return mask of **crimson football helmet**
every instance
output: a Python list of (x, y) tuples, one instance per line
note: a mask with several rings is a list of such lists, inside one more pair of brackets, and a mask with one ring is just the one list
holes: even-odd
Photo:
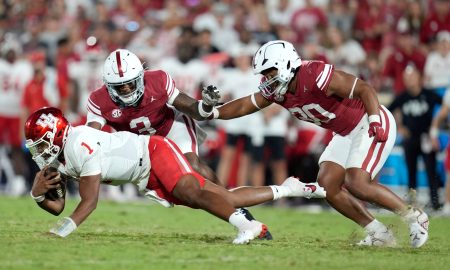
[(253, 59), (253, 68), (254, 74), (260, 74), (264, 71), (275, 67), (278, 71), (277, 76), (269, 79), (263, 78), (259, 88), (262, 94), (267, 97), (274, 96), (278, 100), (283, 100), (283, 97), (287, 90), (289, 83), (294, 76), (296, 70), (301, 64), (301, 59), (293, 45), (287, 41), (279, 40), (275, 40), (266, 43), (259, 48)]
[[(105, 61), (103, 69), (103, 80), (110, 96), (114, 102), (122, 106), (132, 106), (137, 103), (144, 93), (144, 70), (141, 62), (137, 56), (128, 50), (123, 49), (119, 49), (112, 52)], [(124, 95), (120, 93), (119, 89), (125, 84), (131, 84), (133, 91)]]
[(40, 109), (30, 115), (25, 124), (26, 147), (29, 149), (33, 159), (41, 169), (45, 166), (50, 164), (56, 160), (56, 159), (61, 153), (65, 145), (70, 128), (70, 124), (64, 116), (61, 110), (51, 107), (46, 107), (41, 109)]

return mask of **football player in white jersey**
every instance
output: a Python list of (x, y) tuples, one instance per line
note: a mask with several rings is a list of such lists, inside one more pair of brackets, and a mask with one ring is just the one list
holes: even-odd
[(48, 165), (58, 166), (59, 172), (79, 180), (80, 203), (71, 215), (60, 220), (49, 232), (65, 238), (71, 233), (90, 215), (97, 205), (100, 183), (118, 185), (125, 183), (133, 183), (148, 197), (168, 207), (178, 204), (205, 210), (235, 226), (240, 231), (232, 243), (237, 244), (247, 243), (257, 237), (262, 238), (267, 232), (267, 227), (259, 221), (247, 219), (244, 213), (235, 209), (237, 207), (250, 206), (289, 196), (295, 197), (324, 198), (327, 193), (318, 185), (304, 184), (295, 178), (288, 178), (281, 186), (255, 187), (243, 187), (229, 191), (205, 179), (198, 173), (194, 171), (177, 146), (169, 139), (159, 136), (138, 135), (128, 132), (107, 133), (85, 126), (71, 127), (59, 109), (53, 108), (43, 108), (33, 113), (28, 119), (25, 125), (26, 146), (30, 151), (36, 163), (43, 169), (36, 176), (30, 195), (44, 210), (56, 215), (62, 213), (65, 203), (63, 194), (59, 199), (51, 200), (45, 196), (50, 189), (60, 188), (61, 182), (58, 173), (48, 171)]

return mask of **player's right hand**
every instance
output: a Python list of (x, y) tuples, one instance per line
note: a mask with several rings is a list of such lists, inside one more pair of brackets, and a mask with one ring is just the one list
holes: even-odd
[(219, 101), (221, 97), (219, 91), (216, 86), (212, 85), (210, 85), (206, 87), (203, 87), (202, 94), (202, 99), (203, 103), (209, 106), (213, 106), (212, 107), (216, 106)]
[(36, 174), (32, 188), (32, 194), (36, 197), (42, 195), (46, 193), (51, 189), (53, 189), (59, 187), (60, 185), (61, 180), (59, 172), (55, 171), (47, 171), (49, 167), (50, 166), (45, 166), (43, 169)]

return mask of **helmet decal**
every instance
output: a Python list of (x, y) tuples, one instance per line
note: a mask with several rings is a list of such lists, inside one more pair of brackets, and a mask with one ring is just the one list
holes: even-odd
[(120, 52), (118, 49), (116, 52), (116, 59), (118, 71), (119, 76), (122, 77), (124, 76), (123, 73), (121, 60), (120, 56)]

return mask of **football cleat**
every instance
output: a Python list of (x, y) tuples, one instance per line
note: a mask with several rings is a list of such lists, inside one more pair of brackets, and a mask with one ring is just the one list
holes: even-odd
[[(239, 208), (238, 210), (243, 214), (244, 214), (246, 218), (250, 221), (255, 220), (255, 219), (248, 209), (244, 208)], [(273, 236), (271, 234), (269, 230), (266, 230), (265, 235), (261, 237), (258, 237), (258, 239), (265, 240), (273, 240)]]
[(252, 228), (240, 231), (239, 232), (237, 236), (233, 241), (233, 244), (247, 244), (252, 240), (256, 238), (260, 239), (264, 239), (267, 237), (266, 235), (268, 231), (268, 227), (264, 224), (255, 220), (251, 221), (253, 224)]
[(305, 183), (301, 182), (298, 178), (294, 177), (288, 177), (282, 184), (282, 186), (287, 186), (292, 191), (291, 196), (298, 197), (304, 197), (309, 199), (312, 198), (325, 198), (326, 196), (326, 192), (324, 188), (320, 186), (317, 182), (313, 183)]
[(414, 208), (412, 213), (409, 214), (405, 217), (407, 222), (409, 223), (410, 237), (410, 243), (413, 248), (418, 248), (424, 245), (428, 239), (428, 235), (429, 221), (427, 214), (420, 209)]
[(370, 233), (362, 240), (355, 245), (362, 246), (370, 246), (391, 247), (395, 247), (396, 245), (396, 240), (393, 234), (390, 230), (386, 228), (386, 230), (377, 232)]

